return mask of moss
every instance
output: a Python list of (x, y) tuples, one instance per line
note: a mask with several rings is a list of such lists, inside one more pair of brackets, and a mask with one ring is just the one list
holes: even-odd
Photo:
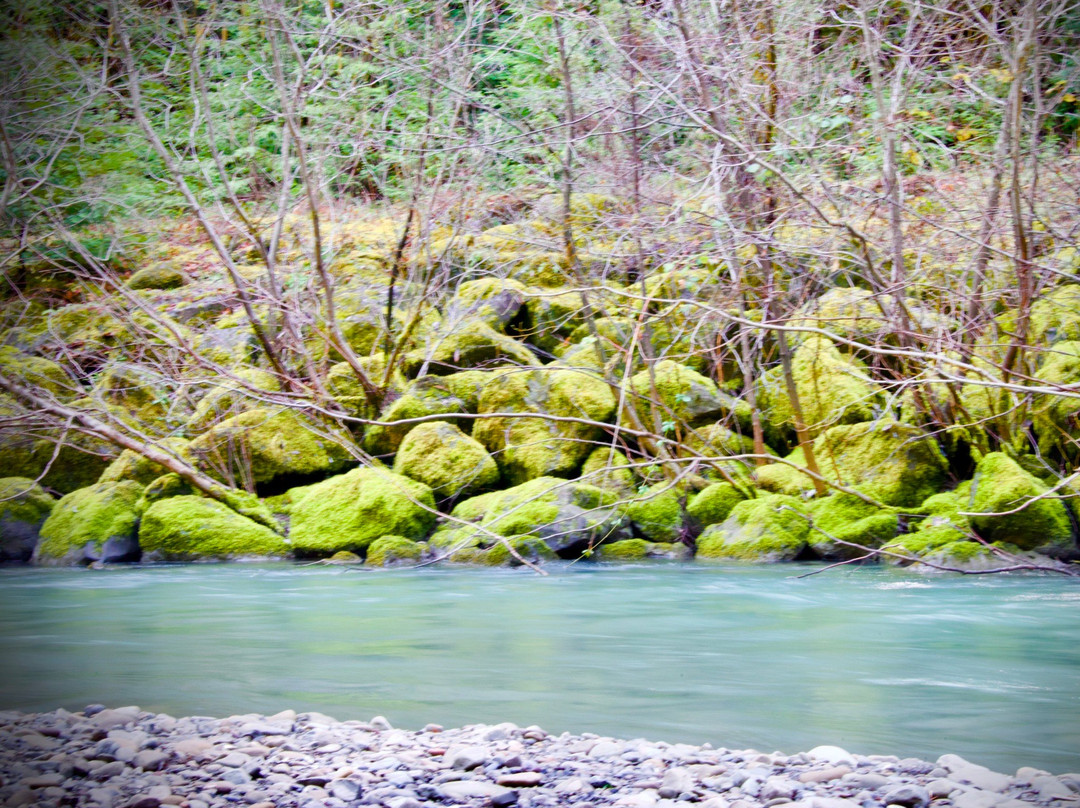
[(610, 543), (601, 546), (593, 557), (602, 561), (636, 561), (645, 560), (649, 553), (650, 543), (641, 538), (636, 539), (628, 539)]
[[(115, 482), (123, 480), (131, 480), (147, 486), (158, 478), (169, 473), (166, 468), (131, 450), (125, 450), (105, 469), (98, 482)], [(189, 442), (180, 438), (165, 438), (157, 444), (156, 448), (173, 454), (187, 462), (192, 461), (185, 451)]]
[[(881, 392), (858, 367), (844, 357), (828, 339), (811, 335), (797, 348), (792, 359), (792, 373), (806, 425), (814, 434), (834, 424), (849, 424), (873, 420), (881, 404)], [(794, 430), (794, 416), (781, 369), (778, 367), (765, 374), (759, 386), (758, 401), (767, 422), (777, 434), (789, 435)]]
[[(542, 539), (531, 535), (506, 537), (506, 540), (521, 557), (534, 564), (555, 559), (556, 555)], [(521, 562), (510, 552), (503, 542), (495, 542), (478, 559), (479, 563), (491, 566), (521, 566)]]
[(188, 278), (182, 271), (174, 267), (160, 264), (156, 266), (147, 267), (136, 272), (129, 278), (126, 285), (133, 290), (167, 290), (179, 288), (188, 283)]
[(478, 522), (482, 520), (495, 503), (501, 499), (503, 492), (495, 491), (469, 498), (458, 503), (451, 512), (451, 516), (471, 522)]
[[(601, 427), (575, 422), (550, 420), (545, 418), (487, 417), (475, 423), (473, 434), (495, 457), (505, 479), (514, 485), (546, 475), (571, 476), (578, 470), (602, 434)], [(606, 383), (590, 373), (568, 369), (511, 371), (497, 375), (485, 388), (480, 396), (479, 409), (480, 414), (509, 413), (531, 413), (580, 418), (602, 423), (611, 420), (615, 409), (615, 397)]]
[(163, 436), (174, 432), (185, 423), (190, 414), (183, 397), (177, 395), (173, 384), (159, 374), (137, 365), (122, 364), (111, 367), (97, 382), (91, 395), (96, 402), (103, 402), (115, 416), (154, 435)]
[(150, 556), (172, 561), (182, 561), (204, 559), (223, 559), (247, 556), (281, 556), (287, 553), (288, 548), (282, 537), (266, 527), (246, 518), (220, 502), (197, 496), (177, 496), (155, 502), (143, 514), (139, 530), (139, 542), (144, 552)]
[[(919, 428), (895, 421), (882, 419), (874, 422), (837, 426), (826, 431), (814, 441), (813, 448), (820, 471), (824, 478), (859, 490), (886, 505), (914, 507), (943, 486), (947, 470), (946, 459), (933, 439)], [(812, 479), (788, 466), (773, 465), (757, 471), (758, 484), (765, 489), (789, 494), (813, 491)], [(788, 461), (805, 467), (805, 458), (800, 448), (787, 457)]]
[(456, 426), (446, 422), (434, 421), (419, 424), (405, 436), (395, 457), (394, 471), (423, 483), (431, 488), (438, 499), (452, 498), (494, 486), (499, 480), (499, 470), (494, 460), (481, 443), (464, 433)]
[(691, 498), (687, 507), (687, 514), (694, 522), (697, 527), (702, 528), (721, 523), (727, 519), (735, 506), (746, 498), (740, 490), (729, 483), (722, 482), (710, 485)]
[[(951, 525), (943, 524), (924, 528), (914, 533), (904, 535), (884, 545), (882, 549), (917, 557), (952, 543), (964, 540), (967, 538), (961, 531)], [(892, 563), (909, 563), (903, 559), (897, 559), (885, 558)]]
[[(1079, 436), (1077, 427), (1080, 423), (1080, 402), (1075, 398), (1061, 395), (1043, 394), (1034, 397), (1032, 404), (1032, 419), (1041, 454), (1046, 455), (1056, 452), (1073, 460), (1077, 458), (1076, 441)], [(1080, 382), (1080, 341), (1058, 342), (1043, 359), (1036, 377), (1050, 386), (1061, 386), (1075, 389)]]
[(447, 375), (466, 369), (514, 365), (532, 367), (540, 365), (540, 361), (532, 351), (512, 338), (499, 333), (484, 322), (474, 321), (453, 327), (452, 331), (442, 334), (428, 351), (413, 351), (403, 358), (403, 370), (409, 376), (415, 376), (425, 367), (429, 373), (436, 375)]
[[(34, 554), (35, 562), (46, 564), (72, 564), (99, 558), (106, 553), (106, 545), (127, 546), (137, 550), (135, 540), (138, 517), (135, 507), (143, 487), (134, 481), (99, 484), (81, 489), (65, 496), (56, 504), (40, 530), (41, 540)], [(122, 553), (126, 557), (132, 553)]]
[(811, 523), (805, 506), (796, 498), (780, 495), (771, 495), (737, 503), (725, 523), (709, 526), (697, 540), (697, 557), (704, 559), (733, 560), (769, 562), (793, 560), (806, 548)]
[[(639, 372), (630, 378), (627, 384), (627, 392), (630, 402), (647, 428), (653, 427), (653, 410), (662, 424), (669, 421), (695, 426), (733, 417), (745, 427), (749, 425), (750, 414), (749, 405), (719, 390), (713, 381), (690, 368), (669, 360), (663, 360), (654, 364), (652, 374), (647, 370)], [(653, 377), (655, 377), (655, 391), (653, 387)]]
[[(265, 403), (258, 398), (258, 393), (250, 393), (239, 383), (229, 380), (213, 387), (199, 399), (194, 412), (187, 422), (188, 429), (196, 433), (206, 430), (219, 421), (252, 409), (264, 407)], [(280, 382), (273, 374), (256, 368), (249, 367), (234, 369), (233, 374), (256, 391), (275, 393), (281, 390)]]
[(0, 368), (14, 381), (36, 391), (46, 391), (62, 401), (68, 400), (78, 391), (78, 387), (59, 364), (40, 357), (23, 354), (10, 346), (0, 346)]
[[(989, 541), (1007, 541), (1025, 550), (1064, 551), (1071, 547), (1071, 525), (1065, 505), (1060, 499), (1049, 497), (1036, 501), (1017, 513), (998, 516), (971, 516), (971, 523), (981, 537)], [(991, 514), (1011, 510), (1047, 492), (1049, 488), (1003, 453), (986, 454), (980, 461), (972, 482), (968, 511)]]
[(424, 376), (410, 384), (403, 395), (392, 401), (379, 417), (379, 423), (367, 427), (363, 444), (368, 452), (379, 457), (396, 453), (403, 439), (418, 424), (397, 422), (433, 415), (447, 415), (475, 411), (475, 405), (470, 409), (470, 402), (465, 398), (456, 394), (454, 388), (461, 385), (450, 382), (453, 377)]
[[(1065, 341), (1080, 341), (1080, 285), (1070, 283), (1061, 285), (1039, 296), (1031, 306), (1028, 330), (1028, 344), (1041, 347), (1051, 346)], [(1011, 329), (1011, 320), (1015, 319), (1014, 311), (1004, 324)]]
[[(570, 195), (569, 218), (572, 225), (587, 227), (597, 225), (625, 207), (624, 203), (614, 197), (596, 193), (577, 192)], [(562, 223), (564, 200), (562, 193), (550, 193), (537, 198), (533, 204), (533, 210), (539, 215), (554, 222)]]
[[(832, 289), (804, 305), (788, 323), (795, 328), (818, 328), (857, 341), (876, 344), (894, 337), (894, 318), (882, 312), (893, 312), (897, 304), (896, 298), (891, 295), (874, 293), (863, 289), (848, 287), (841, 287)], [(912, 325), (925, 334), (953, 327), (946, 317), (920, 305), (912, 299), (906, 299), (905, 306), (913, 321)]]
[(449, 393), (464, 402), (465, 412), (476, 413), (479, 405), (479, 398), (483, 388), (491, 380), (493, 375), (490, 371), (468, 370), (442, 377), (428, 377), (434, 379), (441, 379), (441, 383)]
[(969, 510), (971, 481), (965, 481), (954, 490), (935, 494), (927, 498), (914, 512), (926, 517), (916, 525), (916, 530), (921, 531), (944, 526), (951, 527), (963, 535), (971, 530), (970, 520), (960, 512)]
[(338, 471), (348, 465), (352, 458), (345, 447), (348, 437), (334, 433), (330, 425), (311, 420), (292, 410), (275, 410), (268, 408), (256, 408), (224, 420), (190, 443), (189, 449), (199, 466), (209, 474), (226, 482), (265, 484), (278, 478), (324, 475)]
[(20, 477), (0, 478), (0, 562), (29, 560), (39, 536), (40, 529), (55, 505), (55, 500), (33, 480)]
[(340, 550), (363, 551), (375, 539), (385, 535), (398, 535), (415, 540), (423, 538), (434, 523), (434, 500), (430, 488), (400, 475), (380, 469), (365, 466), (310, 486), (306, 495), (292, 506), (290, 538), (296, 550), (306, 554), (328, 555)]
[(141, 514), (154, 502), (176, 496), (194, 495), (198, 493), (188, 482), (175, 473), (167, 473), (156, 478), (146, 485), (136, 505), (136, 511)]
[(336, 565), (353, 565), (362, 564), (364, 560), (358, 555), (349, 551), (340, 551), (327, 558), (325, 562)]
[(625, 506), (625, 511), (632, 521), (636, 531), (646, 538), (655, 541), (672, 542), (681, 538), (684, 528), (683, 502), (686, 494), (667, 483), (661, 483), (651, 487), (645, 494), (630, 501)]
[(391, 535), (385, 535), (374, 540), (368, 547), (366, 562), (369, 566), (390, 566), (403, 562), (416, 561), (421, 557), (422, 551), (421, 545), (414, 541), (401, 536)]
[(528, 324), (527, 339), (541, 349), (552, 352), (572, 341), (571, 336), (580, 325), (586, 308), (580, 292), (560, 289), (556, 290), (532, 290), (525, 303)]
[(630, 461), (623, 453), (608, 446), (601, 446), (593, 450), (583, 463), (580, 474), (580, 481), (625, 495), (635, 492), (635, 479), (630, 467)]
[(783, 458), (788, 463), (776, 463), (756, 469), (754, 474), (757, 486), (764, 490), (772, 493), (805, 498), (813, 496), (815, 489), (813, 481), (809, 476), (799, 471), (799, 467), (806, 467), (804, 450), (800, 446)]
[[(862, 547), (877, 548), (896, 537), (899, 525), (898, 513), (877, 508), (850, 494), (836, 493), (812, 504), (807, 508), (813, 515), (814, 525), (808, 537), (810, 546), (821, 558), (834, 559), (844, 559), (857, 557), (866, 554)], [(844, 542), (856, 544), (861, 547), (849, 547)]]
[[(495, 494), (483, 503), (485, 511), (480, 523), (484, 529), (501, 536), (532, 535), (544, 539), (551, 550), (564, 557), (575, 557), (586, 549), (607, 541), (629, 537), (625, 519), (611, 508), (617, 496), (594, 486), (543, 476)], [(452, 515), (464, 518), (456, 508)], [(475, 512), (475, 505), (470, 502), (469, 507)]]
[(482, 322), (501, 332), (507, 325), (518, 317), (524, 304), (529, 289), (517, 280), (488, 277), (464, 282), (459, 285), (447, 309), (446, 320), (452, 325), (465, 320), (474, 319)]

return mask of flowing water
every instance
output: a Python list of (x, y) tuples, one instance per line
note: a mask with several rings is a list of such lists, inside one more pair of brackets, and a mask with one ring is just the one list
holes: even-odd
[(950, 751), (1002, 771), (1033, 764), (1055, 772), (1080, 771), (1080, 584), (1073, 580), (1039, 576), (924, 577), (889, 569), (839, 569), (796, 581), (803, 567), (623, 566), (553, 566), (549, 578), (512, 570), (429, 568), (412, 571), (344, 571), (338, 568), (232, 564), (89, 570), (8, 569), (0, 571), (0, 709), (79, 709), (89, 703), (132, 704), (177, 715), (317, 710), (344, 720), (382, 714), (401, 727), (508, 721), (545, 728), (793, 753), (827, 742), (853, 751), (930, 758)]

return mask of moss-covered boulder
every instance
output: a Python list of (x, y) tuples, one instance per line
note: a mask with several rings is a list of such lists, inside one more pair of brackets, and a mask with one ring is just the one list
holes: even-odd
[[(692, 427), (722, 420), (734, 419), (745, 427), (749, 426), (750, 414), (749, 405), (720, 390), (713, 381), (690, 368), (670, 360), (656, 362), (651, 370), (644, 370), (629, 378), (626, 391), (629, 405), (635, 409), (644, 427), (649, 428), (659, 425), (662, 432), (671, 432), (684, 424)], [(620, 418), (624, 422), (628, 420), (624, 415)]]
[[(1062, 554), (1074, 550), (1071, 523), (1064, 502), (1052, 496), (1045, 496), (1049, 487), (1003, 453), (992, 453), (984, 456), (979, 462), (970, 489), (969, 512), (985, 514), (969, 517), (972, 525), (981, 537), (991, 542), (1000, 541), (1007, 542), (1026, 550), (1037, 550), (1044, 553)], [(1019, 512), (1003, 514), (1025, 505)]]
[[(788, 324), (795, 328), (815, 328), (868, 344), (879, 344), (883, 341), (895, 340), (896, 329), (903, 320), (898, 308), (898, 299), (891, 295), (877, 293), (854, 287), (838, 287), (830, 290), (803, 305)], [(911, 321), (911, 326), (923, 333), (932, 333), (950, 328), (954, 325), (939, 313), (921, 305), (915, 300), (909, 298), (902, 301)]]
[(136, 504), (142, 492), (142, 485), (132, 481), (99, 484), (78, 490), (65, 496), (56, 504), (40, 529), (40, 540), (34, 552), (33, 562), (44, 565), (72, 565), (95, 562), (118, 562), (139, 560), (140, 552), (137, 536), (138, 517)]
[(686, 492), (668, 483), (659, 483), (627, 502), (624, 506), (626, 513), (631, 520), (635, 532), (646, 539), (657, 542), (674, 542), (683, 538), (686, 528), (685, 507), (688, 496)]
[(530, 535), (507, 537), (501, 541), (497, 541), (487, 548), (477, 560), (481, 563), (488, 566), (504, 566), (517, 567), (522, 566), (523, 560), (534, 565), (557, 558), (555, 553), (544, 539)]
[(103, 403), (114, 415), (154, 435), (163, 436), (181, 427), (191, 414), (184, 397), (176, 394), (175, 386), (166, 378), (142, 365), (128, 364), (118, 364), (106, 371), (95, 385), (91, 395), (95, 402)]
[(586, 309), (581, 292), (562, 289), (532, 289), (525, 302), (526, 324), (524, 335), (525, 339), (545, 351), (559, 353), (561, 348), (574, 341), (571, 336), (581, 324)]
[(502, 333), (510, 323), (519, 318), (528, 293), (528, 288), (517, 280), (489, 277), (467, 281), (459, 285), (446, 310), (443, 323), (452, 324), (476, 320), (482, 322)]
[(636, 489), (634, 476), (629, 459), (624, 453), (609, 446), (601, 446), (594, 449), (588, 456), (582, 466), (579, 477), (580, 481), (623, 495), (632, 494)]
[(66, 401), (80, 394), (80, 388), (59, 364), (43, 358), (22, 353), (11, 346), (0, 346), (0, 368), (9, 379), (37, 393), (45, 392), (62, 401)]
[(55, 505), (55, 500), (33, 480), (19, 477), (0, 478), (0, 562), (24, 562), (30, 559), (39, 537), (40, 529)]
[[(812, 445), (821, 474), (825, 479), (855, 488), (886, 505), (914, 507), (943, 486), (947, 470), (947, 461), (933, 438), (917, 427), (886, 419), (878, 421), (833, 427), (817, 438)], [(813, 480), (791, 465), (775, 464), (757, 470), (758, 485), (767, 490), (790, 495), (809, 494), (814, 491)], [(805, 467), (805, 458), (800, 448), (784, 459), (797, 466)]]
[[(474, 425), (473, 434), (494, 456), (506, 480), (514, 485), (543, 476), (573, 476), (603, 434), (600, 426), (576, 421), (553, 420), (544, 416), (585, 419), (599, 424), (611, 421), (617, 401), (608, 384), (588, 372), (572, 369), (539, 369), (528, 371), (510, 371), (497, 375), (484, 389), (479, 400), (479, 413), (490, 417), (482, 418)], [(534, 413), (541, 417), (497, 417), (496, 413)]]
[(803, 553), (807, 546), (811, 523), (808, 512), (802, 502), (795, 498), (781, 495), (771, 495), (741, 502), (735, 506), (727, 520), (709, 527), (698, 537), (696, 557), (702, 559), (765, 562), (790, 561)]
[[(410, 383), (402, 395), (396, 398), (386, 407), (376, 423), (367, 427), (363, 443), (365, 450), (374, 455), (384, 457), (396, 453), (404, 437), (418, 425), (410, 420), (435, 415), (451, 416), (456, 413), (475, 413), (478, 403), (477, 384), (487, 381), (487, 375), (476, 370), (447, 376), (424, 376)], [(460, 425), (467, 431), (472, 422), (464, 419)]]
[(837, 493), (807, 505), (813, 516), (813, 527), (808, 536), (809, 547), (819, 556), (826, 559), (848, 559), (866, 555), (866, 548), (876, 549), (895, 538), (899, 525), (899, 517), (896, 512), (880, 509), (851, 494)]
[(192, 415), (188, 418), (187, 427), (191, 434), (197, 434), (225, 419), (249, 410), (266, 407), (263, 393), (276, 393), (281, 391), (280, 382), (274, 374), (254, 367), (237, 368), (233, 373), (236, 379), (226, 379), (210, 388), (199, 400)]
[(159, 264), (154, 266), (147, 267), (137, 271), (127, 281), (127, 287), (133, 290), (167, 290), (179, 288), (187, 284), (188, 279), (184, 272), (177, 268), (166, 264)]
[(642, 561), (648, 559), (686, 559), (692, 554), (689, 547), (680, 543), (649, 542), (643, 539), (627, 539), (602, 545), (596, 549), (591, 558), (597, 561), (608, 562), (625, 562)]
[[(805, 424), (815, 434), (830, 426), (870, 421), (874, 419), (881, 404), (881, 391), (855, 363), (841, 354), (830, 340), (811, 335), (796, 349), (790, 365)], [(758, 401), (766, 421), (775, 434), (789, 436), (794, 433), (794, 415), (781, 368), (777, 367), (766, 373), (759, 384)]]
[(695, 528), (702, 529), (711, 525), (722, 523), (728, 518), (736, 505), (747, 498), (742, 490), (727, 482), (718, 482), (708, 486), (689, 499), (686, 511)]
[(444, 499), (467, 495), (495, 485), (499, 479), (499, 470), (494, 460), (483, 445), (453, 424), (441, 421), (420, 423), (405, 436), (395, 457), (394, 471), (429, 486), (437, 498)]
[[(454, 518), (477, 524), (481, 529), (472, 533), (478, 546), (491, 546), (491, 534), (504, 537), (528, 535), (543, 539), (551, 550), (561, 557), (576, 558), (586, 551), (603, 543), (631, 537), (628, 520), (613, 507), (618, 497), (611, 492), (590, 485), (549, 477), (541, 477), (503, 491), (482, 495), (459, 503), (451, 513)], [(463, 527), (461, 536), (448, 539), (458, 541), (469, 538), (469, 528)]]
[(369, 566), (392, 566), (398, 564), (415, 562), (420, 559), (423, 549), (421, 544), (405, 537), (392, 535), (385, 535), (376, 539), (368, 546), (366, 562)]
[[(326, 381), (326, 389), (344, 409), (351, 415), (363, 418), (372, 417), (371, 406), (364, 388), (353, 367), (347, 362), (340, 362), (331, 366), (327, 372)], [(380, 387), (385, 379), (389, 398), (393, 398), (402, 393), (407, 387), (407, 382), (400, 369), (395, 366), (387, 377), (387, 358), (385, 352), (377, 352), (372, 355), (359, 358), (358, 362), (370, 380), (376, 387)]]
[(282, 479), (294, 480), (328, 475), (344, 468), (353, 460), (346, 448), (349, 438), (335, 431), (331, 425), (315, 421), (289, 409), (256, 408), (224, 420), (190, 443), (189, 450), (196, 463), (208, 474), (229, 483), (263, 485)]
[[(102, 483), (129, 480), (147, 485), (170, 472), (164, 467), (131, 450), (125, 449), (109, 465), (101, 475), (98, 481)], [(187, 451), (188, 441), (181, 438), (166, 438), (156, 444), (156, 448), (171, 454), (180, 460), (190, 463), (192, 459)]]
[(370, 467), (362, 467), (310, 486), (306, 494), (292, 505), (290, 539), (296, 552), (307, 555), (328, 556), (340, 550), (363, 552), (372, 541), (384, 535), (395, 535), (415, 540), (424, 538), (435, 521), (433, 494), (428, 486), (387, 470)]
[[(1063, 456), (1073, 460), (1080, 456), (1077, 446), (1077, 440), (1080, 436), (1080, 400), (1072, 396), (1053, 394), (1042, 394), (1034, 397), (1032, 408), (1032, 419), (1041, 454)], [(1036, 375), (1044, 386), (1075, 390), (1080, 383), (1080, 341), (1058, 342), (1047, 350)]]
[(285, 556), (289, 548), (283, 538), (272, 530), (241, 515), (218, 501), (198, 496), (177, 496), (153, 502), (143, 513), (138, 532), (139, 541), (146, 558), (173, 561), (180, 561), (272, 556)]
[(154, 502), (176, 496), (195, 495), (200, 493), (177, 473), (167, 473), (156, 478), (146, 485), (136, 505), (136, 510), (140, 515)]
[(537, 356), (524, 345), (512, 338), (499, 333), (489, 325), (480, 321), (472, 321), (456, 327), (452, 330), (432, 339), (433, 344), (429, 349), (410, 352), (403, 359), (402, 367), (407, 376), (414, 377), (422, 374), (449, 375), (466, 369), (489, 368), (511, 365), (534, 367), (541, 364)]

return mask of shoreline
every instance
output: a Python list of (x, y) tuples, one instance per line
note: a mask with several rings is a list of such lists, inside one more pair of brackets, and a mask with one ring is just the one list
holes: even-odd
[(522, 728), (510, 723), (445, 728), (431, 724), (417, 731), (393, 728), (385, 718), (341, 722), (317, 712), (180, 718), (124, 707), (108, 709), (95, 704), (80, 712), (57, 710), (41, 713), (0, 712), (0, 801), (6, 806), (97, 806), (101, 808), (216, 808), (241, 804), (263, 808), (344, 808), (355, 805), (420, 808), (443, 805), (496, 806), (616, 806), (620, 808), (773, 808), (864, 808), (893, 805), (908, 808), (1003, 808), (1080, 806), (1080, 773), (1053, 774), (1027, 766), (1005, 775), (947, 753), (934, 762), (886, 755), (863, 756), (827, 744), (795, 755), (610, 738), (589, 733), (552, 735), (535, 726)]

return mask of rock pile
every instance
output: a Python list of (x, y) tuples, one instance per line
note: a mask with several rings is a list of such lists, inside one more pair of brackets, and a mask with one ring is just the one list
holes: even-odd
[(770, 808), (869, 808), (873, 806), (904, 808), (1069, 808), (1080, 804), (1080, 774), (1053, 775), (1027, 766), (1013, 775), (997, 773), (950, 754), (933, 763), (911, 758), (854, 755), (832, 745), (793, 755), (608, 738), (590, 734), (554, 736), (537, 727), (521, 728), (509, 723), (446, 729), (432, 724), (417, 732), (395, 729), (384, 718), (339, 722), (318, 713), (176, 718), (128, 707), (108, 709), (96, 704), (76, 714), (63, 710), (40, 714), (0, 713), (0, 803), (7, 806), (130, 808), (252, 806), (256, 808), (341, 808), (363, 805), (409, 808), (428, 806), (616, 806), (626, 808)]

